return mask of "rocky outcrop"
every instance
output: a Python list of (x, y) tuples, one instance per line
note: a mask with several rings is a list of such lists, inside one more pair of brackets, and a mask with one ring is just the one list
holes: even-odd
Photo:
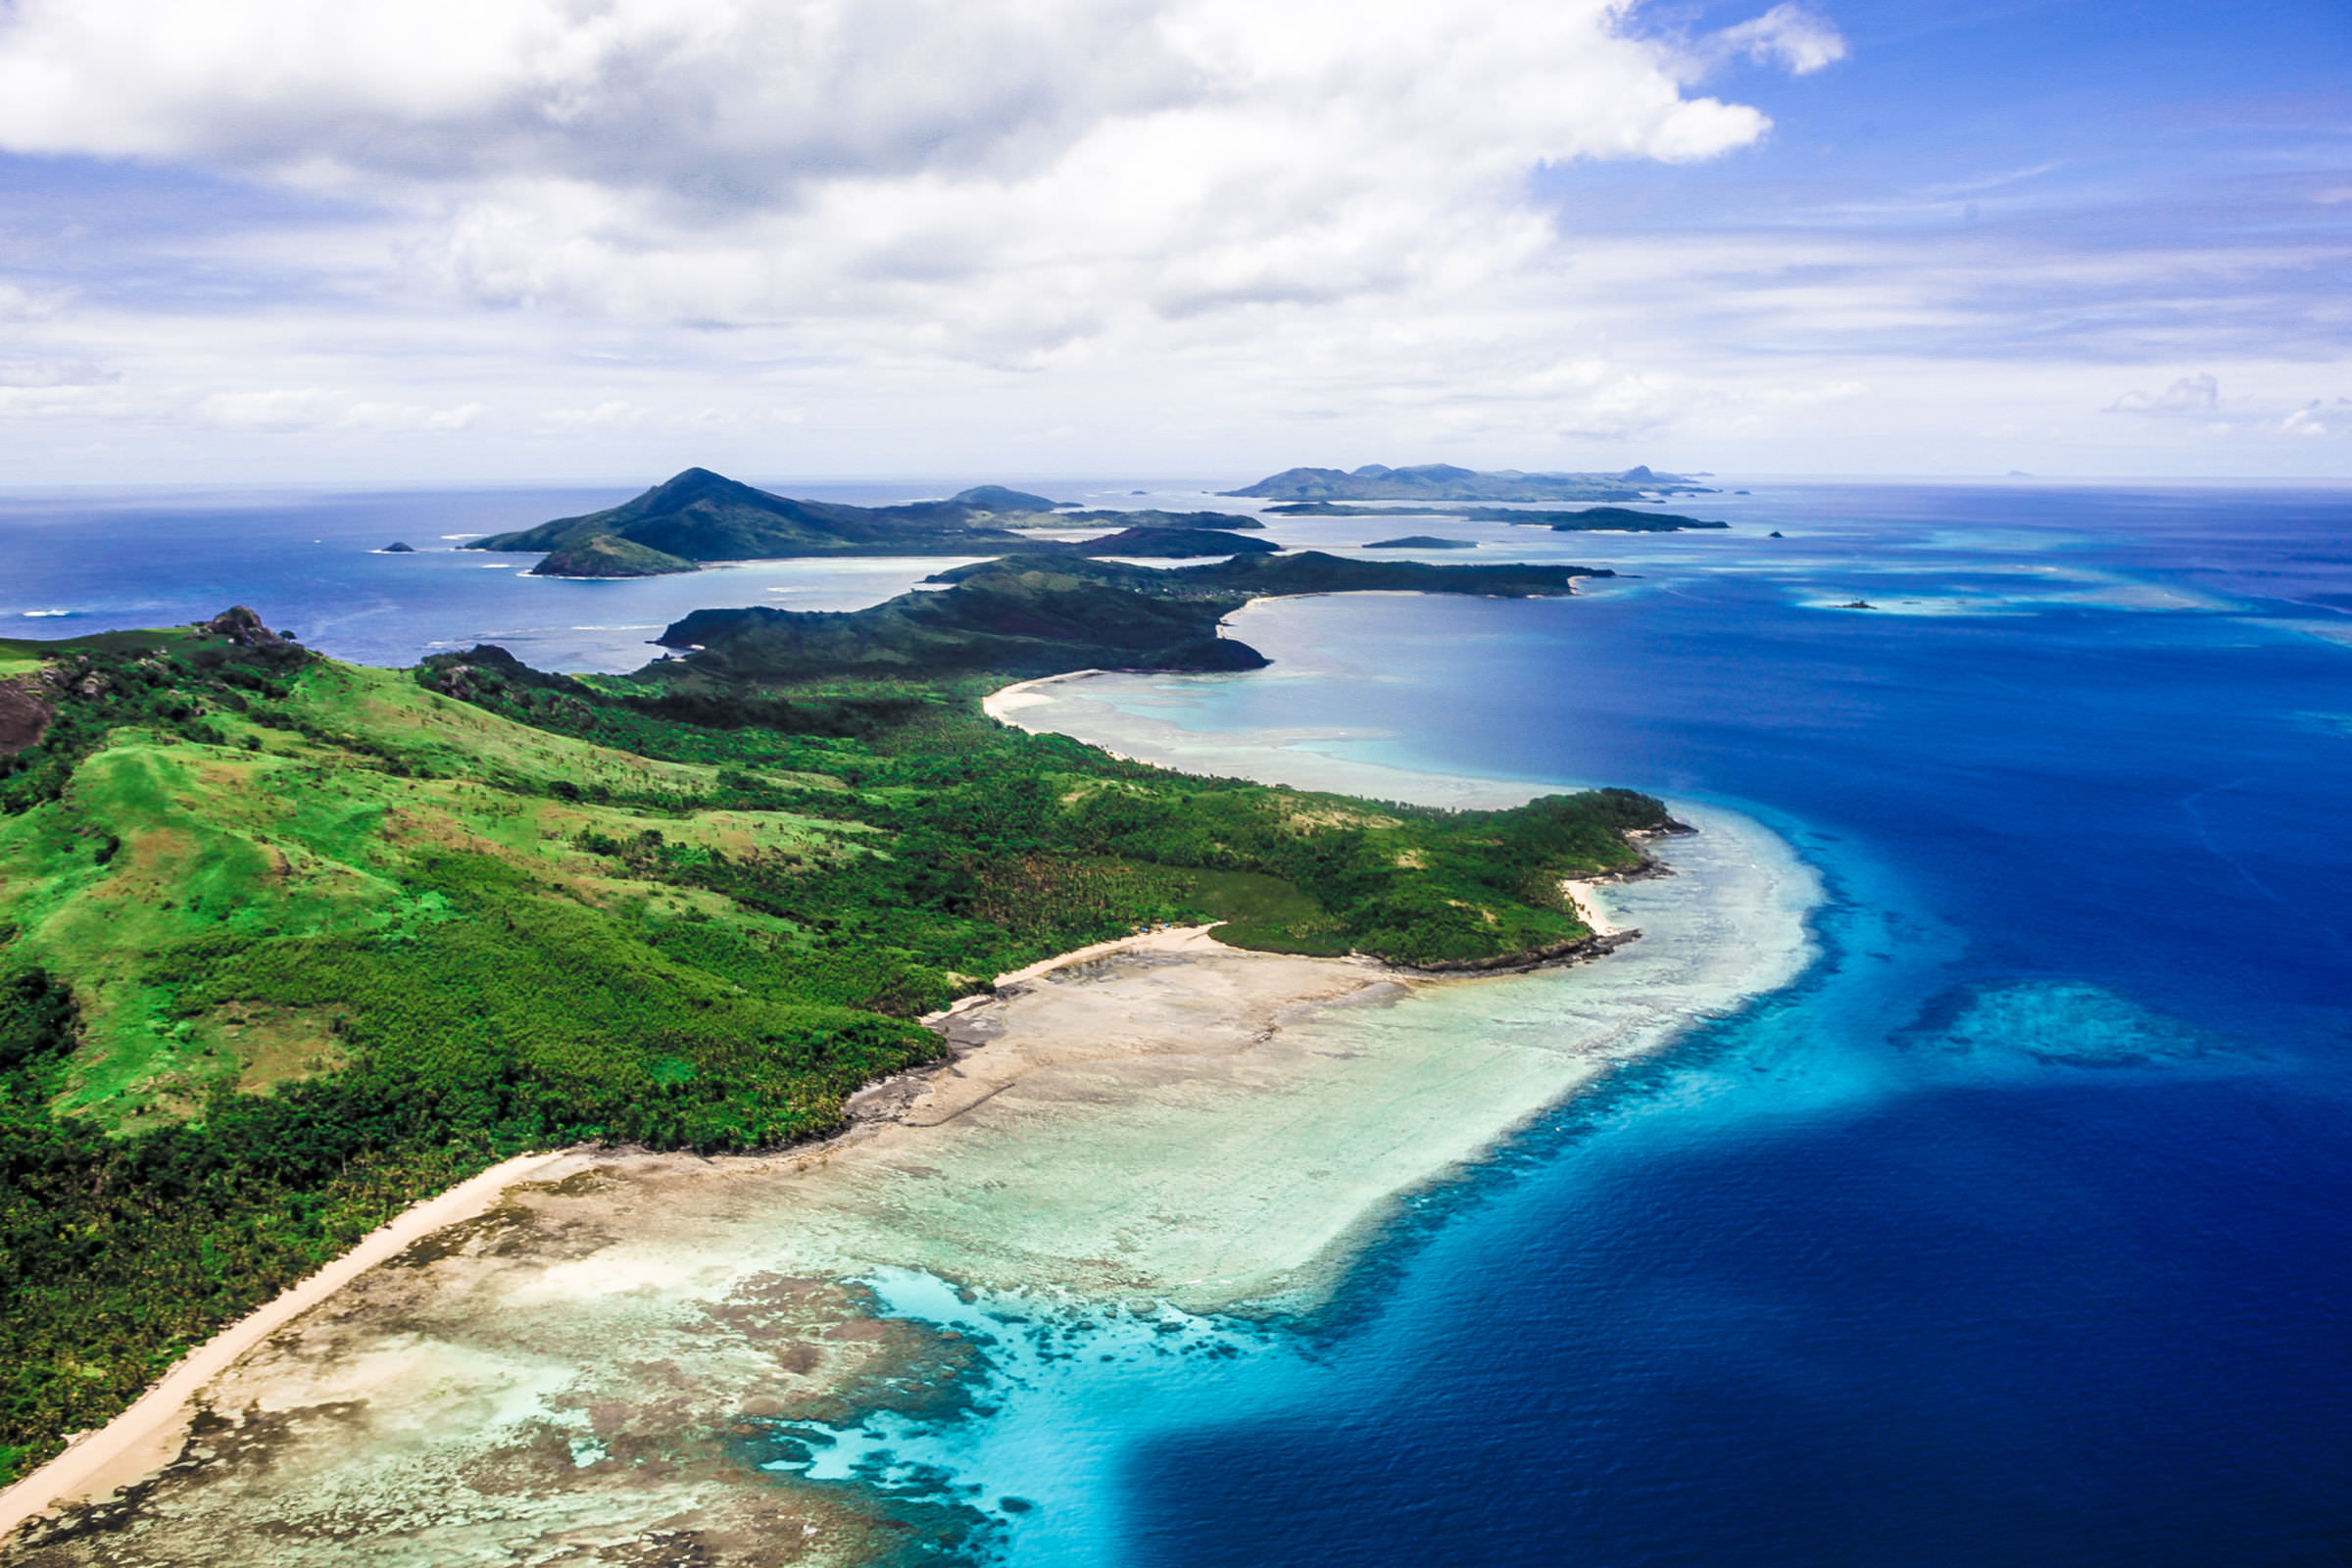
[(297, 646), (292, 640), (267, 627), (257, 612), (246, 607), (236, 606), (201, 625), (199, 629), (224, 638), (236, 647), (259, 651), (293, 651)]
[(38, 744), (54, 716), (54, 710), (40, 695), (39, 686), (47, 683), (37, 675), (0, 682), (0, 757), (14, 756)]

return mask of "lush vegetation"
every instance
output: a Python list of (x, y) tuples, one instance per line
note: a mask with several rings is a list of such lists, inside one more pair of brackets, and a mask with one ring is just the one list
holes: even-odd
[(184, 1348), (328, 1258), (401, 1206), (512, 1152), (588, 1139), (710, 1150), (767, 1146), (826, 1131), (856, 1086), (937, 1053), (915, 1018), (1006, 969), (1153, 921), (1221, 918), (1244, 945), (1451, 964), (1556, 947), (1586, 936), (1557, 879), (1635, 860), (1623, 832), (1663, 822), (1657, 802), (1620, 791), (1550, 799), (1508, 812), (1453, 813), (1165, 773), (1064, 740), (1010, 732), (980, 715), (975, 699), (996, 677), (745, 684), (688, 661), (631, 680), (540, 675), (488, 649), (401, 672), (342, 666), (226, 616), (209, 628), (0, 648), (15, 692), (49, 711), (38, 739), (0, 762), (0, 1478), (109, 1416)]

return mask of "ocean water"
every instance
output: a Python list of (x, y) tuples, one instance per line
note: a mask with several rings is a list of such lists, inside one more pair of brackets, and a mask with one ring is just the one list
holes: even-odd
[[(1736, 522), (1729, 533), (1583, 537), (1445, 522), (1489, 557), (1583, 562), (1621, 572), (1571, 603), (1348, 596), (1253, 605), (1232, 627), (1276, 662), (1246, 676), (1100, 678), (1066, 689), (1069, 728), (1103, 742), (1179, 736), (1191, 758), (1281, 756), (1506, 780), (1618, 782), (1763, 821), (1797, 849), (1828, 888), (1803, 976), (1545, 1115), (1486, 1161), (1407, 1203), (1325, 1311), (1303, 1322), (1195, 1319), (1162, 1304), (968, 1299), (924, 1274), (872, 1282), (891, 1310), (956, 1324), (993, 1347), (971, 1415), (807, 1433), (806, 1475), (961, 1500), (987, 1521), (970, 1553), (1029, 1568), (1294, 1564), (2336, 1565), (2352, 1560), (2352, 492), (2312, 489), (1734, 482), (1690, 509)], [(72, 529), (30, 497), (0, 510), (0, 548), (30, 566), (0, 610), (74, 609), (77, 616), (20, 621), (52, 634), (239, 598), (334, 652), (390, 662), (486, 637), (564, 667), (627, 667), (641, 644), (599, 628), (655, 624), (724, 590), (820, 609), (881, 597), (936, 564), (775, 564), (643, 585), (548, 584), (471, 565), (365, 555), (378, 531), (483, 530), (602, 502), (500, 496), (283, 499), (260, 521), (221, 497), (127, 504)], [(1391, 518), (1280, 524), (1284, 543), (1346, 546), (1400, 530)], [(103, 523), (115, 551), (56, 565)], [(294, 551), (297, 538), (342, 539), (351, 559)]]
[[(957, 561), (938, 558), (744, 564), (671, 577), (605, 582), (527, 576), (537, 557), (460, 550), (462, 541), (616, 505), (633, 487), (362, 492), (290, 489), (181, 492), (159, 489), (0, 493), (0, 637), (57, 638), (96, 631), (186, 623), (242, 602), (323, 652), (361, 662), (403, 665), (434, 652), (497, 642), (537, 667), (574, 672), (633, 670), (660, 655), (649, 643), (665, 625), (697, 608), (758, 604), (800, 610), (850, 610), (895, 596)], [(937, 496), (954, 486), (793, 486), (793, 494), (866, 506)], [(382, 554), (392, 542), (408, 543), (415, 554)]]
[(1265, 679), (1087, 681), (1086, 699), (1214, 741), (1311, 732), (1293, 746), (1395, 765), (1506, 777), (1606, 779), (1745, 809), (1782, 830), (1825, 876), (1820, 959), (1805, 978), (1557, 1116), (1389, 1238), (1293, 1396), (1223, 1418), (1164, 1424), (1143, 1409), (1117, 1459), (1126, 1509), (1110, 1538), (1016, 1560), (1159, 1564), (2338, 1564), (2352, 1547), (2352, 856), (2341, 826), (2352, 793), (2352, 499), (2342, 492), (1755, 486), (1735, 538), (1608, 543), (1623, 581), (1570, 604), (1337, 598), (1252, 606), (1234, 628), (1277, 661)]

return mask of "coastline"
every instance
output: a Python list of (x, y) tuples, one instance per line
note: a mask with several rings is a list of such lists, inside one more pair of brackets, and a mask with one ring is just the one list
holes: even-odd
[[(606, 1154), (593, 1150), (557, 1150), (515, 1155), (403, 1210), (347, 1251), (194, 1348), (105, 1426), (72, 1437), (65, 1450), (0, 1492), (0, 1556), (23, 1526), (47, 1514), (95, 1502), (159, 1471), (172, 1461), (184, 1442), (200, 1395), (244, 1355), (368, 1273), (442, 1231), (477, 1218), (503, 1201), (510, 1189), (562, 1169), (564, 1176), (592, 1168)], [(1206, 938), (1209, 926), (1160, 928), (1069, 951), (996, 977), (998, 991), (1035, 982), (1056, 970), (1139, 950), (1163, 951)], [(907, 1082), (937, 1076), (942, 1063), (869, 1083), (845, 1102), (852, 1124), (848, 1131), (786, 1152), (818, 1153), (861, 1133), (860, 1124), (888, 1116), (892, 1094)], [(978, 993), (921, 1021), (934, 1027), (991, 997)], [(679, 1155), (678, 1160), (708, 1165), (703, 1156)]]
[(158, 1470), (172, 1457), (185, 1431), (190, 1401), (237, 1359), (312, 1308), (324, 1303), (362, 1275), (444, 1228), (470, 1219), (496, 1202), (508, 1188), (566, 1158), (564, 1151), (526, 1154), (508, 1159), (440, 1194), (406, 1208), (343, 1254), (192, 1349), (108, 1425), (73, 1438), (64, 1451), (0, 1493), (0, 1549), (24, 1523), (45, 1513), (96, 1499)]
[[(367, 1561), (499, 1562), (513, 1529), (629, 1534), (690, 1517), (711, 1542), (739, 1527), (753, 1495), (737, 1450), (745, 1421), (851, 1419), (886, 1368), (937, 1390), (959, 1384), (955, 1337), (880, 1311), (857, 1281), (906, 1270), (980, 1296), (1224, 1314), (1311, 1309), (1409, 1193), (1438, 1182), (1617, 1063), (1653, 1052), (1705, 1013), (1787, 980), (1803, 959), (1801, 876), (1770, 836), (1701, 812), (1715, 831), (1674, 847), (1684, 874), (1609, 891), (1664, 933), (1605, 964), (1499, 975), (1404, 974), (1362, 959), (1301, 958), (1226, 949), (1200, 928), (1165, 928), (1054, 956), (933, 1017), (953, 1058), (859, 1090), (848, 1131), (822, 1144), (743, 1157), (587, 1152), (527, 1156), (416, 1207), (335, 1265), (205, 1347), (122, 1417), (11, 1490), (46, 1497), (6, 1524), (138, 1482), (119, 1508), (173, 1567), (268, 1560), (267, 1544), (353, 1529), (430, 1533), (437, 1548)], [(788, 1510), (821, 1561), (867, 1560), (856, 1518), (795, 1492)], [(1524, 801), (1531, 786), (1404, 775), (1446, 805)], [(115, 1560), (36, 1531), (0, 1551), (31, 1568)], [(1083, 672), (1016, 683), (987, 700), (992, 717), (1048, 707)], [(511, 1492), (532, 1463), (527, 1524), (448, 1499)], [(1621, 934), (1592, 884), (1565, 889), (1599, 934)]]

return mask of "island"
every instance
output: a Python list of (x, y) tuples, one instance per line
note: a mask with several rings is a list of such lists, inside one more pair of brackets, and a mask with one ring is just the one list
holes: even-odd
[(1003, 558), (948, 572), (945, 586), (849, 614), (706, 610), (665, 629), (667, 656), (630, 676), (575, 677), (533, 670), (495, 646), (434, 656), (409, 671), (348, 665), (306, 649), (241, 607), (192, 626), (0, 646), (0, 1475), (18, 1475), (122, 1409), (179, 1355), (412, 1205), (520, 1153), (585, 1144), (700, 1152), (774, 1149), (830, 1133), (863, 1085), (944, 1057), (943, 1036), (918, 1021), (1031, 964), (1157, 926), (1207, 924), (1242, 953), (1363, 956), (1414, 973), (1466, 973), (1590, 957), (1629, 937), (1597, 931), (1566, 880), (1642, 868), (1640, 836), (1673, 827), (1661, 802), (1622, 789), (1552, 795), (1507, 809), (1440, 809), (1170, 772), (989, 718), (981, 701), (1011, 678), (1094, 667), (1232, 670), (1265, 662), (1216, 626), (1251, 597), (1371, 589), (1566, 596), (1581, 567), (1354, 562), (1310, 552), (1160, 569), (1088, 558)]
[(1375, 463), (1350, 471), (1311, 467), (1291, 468), (1225, 495), (1291, 502), (1401, 500), (1461, 502), (1633, 501), (1647, 496), (1704, 492), (1706, 488), (1682, 475), (1655, 472), (1644, 465), (1615, 473), (1524, 472), (1517, 470), (1479, 471), (1442, 464), (1392, 468)]
[(1585, 567), (1502, 565), (1475, 567), (1355, 562), (1309, 551), (1293, 557), (1244, 556), (1212, 565), (1173, 569), (1127, 566), (1096, 559), (1044, 565), (1023, 557), (993, 561), (933, 575), (945, 591), (914, 591), (856, 612), (793, 612), (763, 606), (696, 612), (666, 628), (657, 644), (689, 652), (688, 665), (738, 680), (794, 680), (828, 674), (942, 674), (983, 669), (1026, 678), (1095, 667), (1204, 671), (1260, 668), (1268, 661), (1244, 643), (1217, 635), (1220, 621), (1253, 598), (1325, 592), (1400, 590), (1517, 597), (1569, 595), (1576, 577), (1612, 574)]
[(1669, 514), (1641, 512), (1622, 507), (1598, 506), (1571, 511), (1535, 511), (1517, 508), (1435, 505), (1416, 507), (1388, 507), (1337, 502), (1316, 501), (1282, 504), (1266, 510), (1279, 516), (1454, 516), (1466, 520), (1547, 527), (1555, 531), (1610, 531), (1658, 532), (1690, 529), (1725, 529), (1730, 523)]
[[(1046, 498), (992, 485), (970, 488), (949, 499), (875, 508), (780, 497), (696, 466), (614, 508), (468, 541), (463, 549), (543, 555), (532, 574), (581, 578), (636, 577), (690, 572), (716, 562), (856, 556), (991, 555), (1017, 552), (1189, 556), (1244, 547), (1239, 541), (1222, 546), (1204, 537), (1215, 530), (1263, 527), (1259, 519), (1235, 513), (1060, 512)], [(1015, 527), (1068, 527), (1115, 524), (1120, 532), (1097, 541), (1054, 541), (1016, 532)]]
[(949, 498), (951, 503), (965, 506), (982, 513), (1017, 514), (1047, 514), (1070, 504), (1053, 501), (1045, 497), (996, 484), (984, 484), (965, 489)]
[(995, 515), (992, 520), (996, 525), (1012, 529), (1111, 525), (1221, 530), (1249, 530), (1265, 528), (1263, 519), (1253, 514), (1219, 511), (1169, 512), (1156, 509), (1099, 509)]
[(1371, 550), (1416, 549), (1476, 549), (1476, 542), (1427, 535), (1409, 535), (1366, 543), (1361, 548)]

